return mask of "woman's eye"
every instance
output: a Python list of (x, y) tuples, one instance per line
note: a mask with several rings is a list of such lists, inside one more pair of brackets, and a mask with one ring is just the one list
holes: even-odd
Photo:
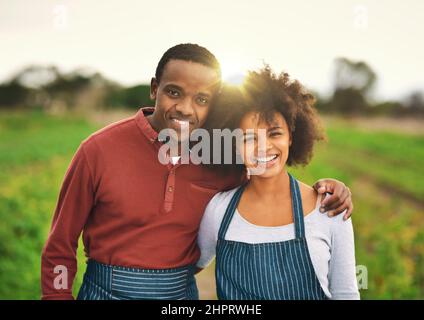
[(275, 136), (279, 136), (283, 134), (280, 132), (274, 132), (270, 134), (271, 137)]

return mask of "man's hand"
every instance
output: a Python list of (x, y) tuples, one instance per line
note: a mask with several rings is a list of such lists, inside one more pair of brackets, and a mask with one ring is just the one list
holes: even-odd
[(353, 210), (353, 206), (350, 189), (343, 183), (337, 180), (333, 179), (319, 179), (312, 187), (321, 195), (326, 193), (330, 193), (331, 195), (322, 201), (320, 211), (323, 212), (328, 211), (328, 216), (334, 216), (339, 214), (346, 210), (346, 214), (344, 216), (344, 220), (347, 220), (351, 215)]

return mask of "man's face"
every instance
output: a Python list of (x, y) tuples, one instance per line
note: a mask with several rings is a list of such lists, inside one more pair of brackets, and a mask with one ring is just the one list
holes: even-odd
[(181, 141), (181, 131), (184, 126), (188, 127), (188, 132), (191, 133), (194, 129), (202, 127), (207, 117), (209, 111), (211, 100), (213, 96), (219, 88), (220, 80), (218, 73), (212, 68), (203, 65), (199, 63), (181, 60), (170, 60), (165, 66), (162, 76), (159, 83), (153, 78), (151, 84), (151, 98), (156, 100), (155, 105), (155, 110), (151, 117), (151, 123), (157, 131), (167, 128), (175, 130), (178, 136), (178, 140)]

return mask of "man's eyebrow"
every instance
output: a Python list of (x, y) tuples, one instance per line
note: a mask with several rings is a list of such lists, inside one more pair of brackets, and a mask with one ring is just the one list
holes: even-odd
[[(176, 84), (170, 83), (165, 85), (165, 88), (173, 88), (178, 90), (184, 92), (184, 89), (180, 86)], [(198, 95), (210, 98), (211, 96), (212, 98), (212, 94), (210, 93), (204, 92), (200, 92), (196, 95)]]
[(211, 97), (212, 95), (213, 94), (203, 92), (199, 92), (198, 95), (207, 97)]
[(181, 91), (183, 91), (183, 88), (175, 84), (169, 83), (170, 84), (166, 84), (165, 87), (167, 88), (171, 87), (177, 89)]

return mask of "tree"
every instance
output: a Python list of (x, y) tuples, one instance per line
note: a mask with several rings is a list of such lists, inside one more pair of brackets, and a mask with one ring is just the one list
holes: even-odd
[(355, 62), (345, 58), (339, 58), (335, 60), (334, 87), (334, 91), (331, 103), (331, 109), (335, 111), (350, 115), (357, 114), (364, 112), (368, 107), (367, 97), (369, 97), (376, 83), (377, 77), (373, 70), (364, 61)]
[(408, 112), (413, 113), (424, 113), (424, 96), (423, 92), (419, 91), (415, 91), (410, 94), (411, 95), (407, 98), (406, 105)]
[(362, 61), (354, 62), (346, 58), (337, 58), (335, 61), (335, 90), (346, 89), (353, 89), (358, 91), (365, 95), (370, 93), (374, 87), (377, 79), (377, 76), (368, 64)]

